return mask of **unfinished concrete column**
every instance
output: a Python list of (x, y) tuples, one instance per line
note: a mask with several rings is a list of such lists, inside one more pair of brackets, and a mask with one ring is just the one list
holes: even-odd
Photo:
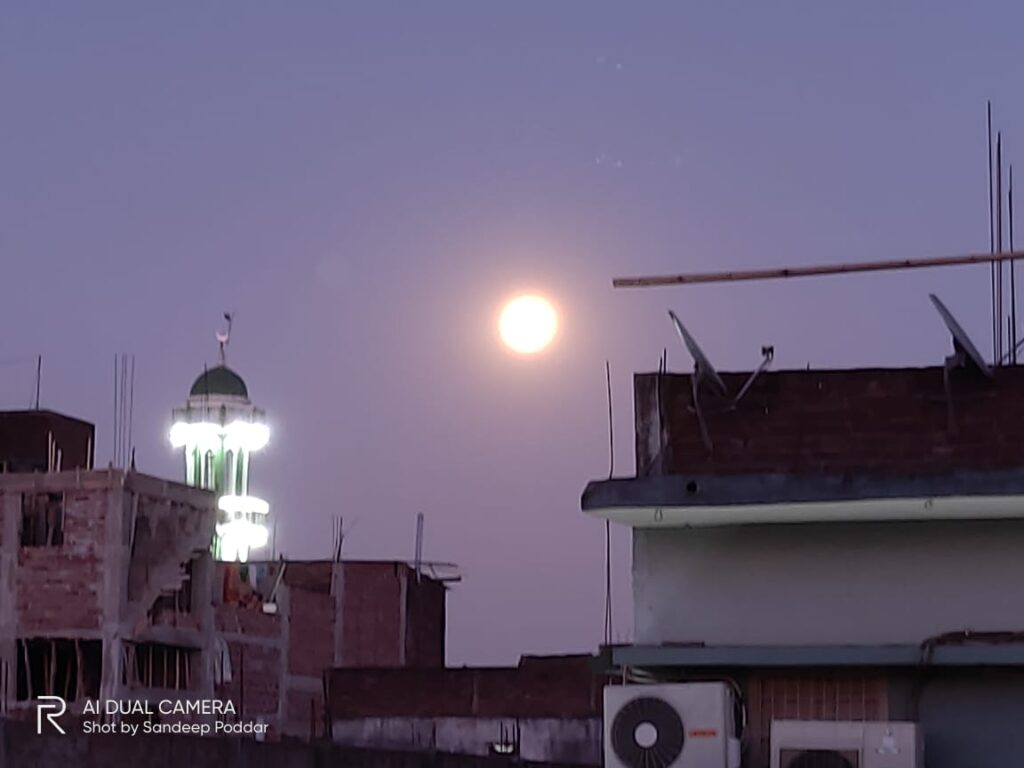
[(8, 492), (0, 496), (0, 681), (4, 685), (0, 692), (0, 712), (6, 711), (8, 704), (16, 694), (15, 685), (17, 667), (16, 654), (17, 610), (15, 574), (19, 541), (19, 527), (21, 507), (21, 494)]

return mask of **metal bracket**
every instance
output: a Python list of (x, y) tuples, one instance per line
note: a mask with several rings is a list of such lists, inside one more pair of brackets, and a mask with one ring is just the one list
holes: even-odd
[(752, 386), (760, 375), (771, 365), (774, 355), (774, 346), (762, 346), (761, 351), (763, 359), (758, 368), (752, 372), (732, 402), (732, 406), (734, 409)]

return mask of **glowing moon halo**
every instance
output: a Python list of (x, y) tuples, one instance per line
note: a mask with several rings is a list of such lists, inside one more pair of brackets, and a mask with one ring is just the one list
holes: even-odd
[(501, 311), (498, 326), (501, 339), (508, 348), (521, 354), (534, 354), (541, 351), (551, 343), (558, 329), (558, 320), (557, 313), (552, 304), (542, 297), (535, 295), (521, 295), (509, 301)]

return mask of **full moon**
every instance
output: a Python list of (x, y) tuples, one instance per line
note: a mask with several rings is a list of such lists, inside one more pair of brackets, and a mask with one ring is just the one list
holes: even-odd
[(504, 344), (513, 351), (523, 354), (533, 354), (542, 350), (550, 344), (556, 334), (558, 326), (558, 319), (556, 311), (550, 302), (538, 295), (523, 295), (513, 299), (506, 304), (501, 312), (498, 325), (500, 336)]

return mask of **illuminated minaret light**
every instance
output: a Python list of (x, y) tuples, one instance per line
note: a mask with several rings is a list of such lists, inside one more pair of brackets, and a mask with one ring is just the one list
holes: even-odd
[(185, 406), (173, 410), (170, 440), (174, 448), (183, 450), (186, 483), (216, 493), (219, 512), (213, 549), (214, 558), (224, 561), (248, 561), (251, 552), (267, 545), (269, 532), (267, 521), (269, 506), (265, 500), (249, 494), (250, 456), (264, 447), (270, 438), (264, 412), (251, 403), (245, 381), (226, 365), (226, 350), (230, 337), (232, 317), (226, 313), (227, 332), (218, 332), (219, 365), (206, 369), (194, 382)]

